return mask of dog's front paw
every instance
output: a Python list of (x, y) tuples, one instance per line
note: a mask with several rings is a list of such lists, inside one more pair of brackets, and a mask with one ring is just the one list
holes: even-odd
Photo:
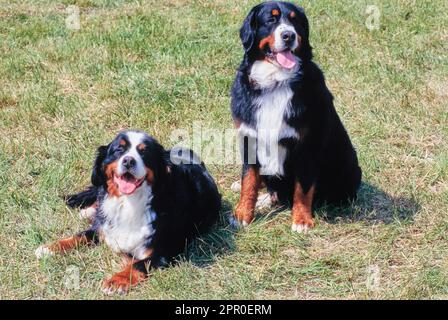
[(97, 208), (93, 207), (87, 207), (89, 208), (82, 209), (80, 210), (79, 215), (81, 219), (85, 219), (90, 221), (93, 220), (93, 219), (97, 212)]
[(247, 227), (252, 221), (254, 217), (253, 209), (251, 210), (244, 207), (239, 204), (238, 203), (233, 214), (230, 218), (229, 221), (232, 226), (237, 227)]
[(117, 294), (123, 295), (127, 294), (131, 286), (133, 286), (147, 278), (146, 277), (146, 274), (133, 268), (132, 266), (128, 266), (126, 269), (113, 275), (110, 279), (104, 281), (102, 287), (102, 292), (108, 295)]
[(292, 224), (291, 230), (292, 232), (303, 233), (307, 233), (310, 229), (314, 228), (314, 224), (313, 220), (306, 220), (308, 221), (303, 221), (297, 222)]
[(241, 221), (236, 218), (235, 215), (230, 215), (229, 218), (229, 222), (232, 227), (237, 228), (243, 227), (244, 228), (248, 226), (250, 224), (243, 220), (241, 220)]
[(39, 259), (41, 259), (50, 256), (54, 255), (54, 253), (48, 246), (42, 245), (35, 250), (35, 256)]
[(107, 295), (111, 295), (115, 294), (124, 295), (128, 292), (131, 285), (131, 282), (129, 278), (122, 277), (120, 276), (114, 275), (113, 277), (103, 282), (102, 289), (103, 293)]

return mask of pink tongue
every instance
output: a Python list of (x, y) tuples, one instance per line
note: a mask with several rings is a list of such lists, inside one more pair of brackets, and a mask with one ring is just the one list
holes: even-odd
[(280, 52), (276, 54), (276, 59), (279, 64), (283, 67), (288, 69), (292, 69), (296, 64), (296, 61), (294, 55), (290, 52), (292, 51), (283, 51), (285, 52)]
[(128, 195), (133, 193), (136, 189), (138, 186), (139, 181), (135, 179), (131, 181), (125, 180), (124, 178), (115, 176), (114, 178), (114, 182), (118, 185), (118, 188), (121, 193), (126, 194)]

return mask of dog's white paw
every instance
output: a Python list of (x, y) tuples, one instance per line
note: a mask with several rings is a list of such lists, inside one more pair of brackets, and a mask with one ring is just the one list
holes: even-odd
[(54, 255), (54, 253), (51, 249), (44, 245), (40, 245), (35, 251), (35, 255), (38, 259), (42, 259), (42, 258)]
[(101, 291), (103, 292), (103, 294), (110, 296), (117, 294), (118, 295), (125, 295), (127, 294), (127, 290), (126, 289), (121, 287), (117, 288), (109, 287), (103, 287)]
[(109, 287), (105, 288), (102, 288), (101, 290), (103, 293), (104, 294), (109, 296), (114, 294), (115, 290)]
[(97, 209), (93, 207), (87, 207), (89, 208), (82, 209), (80, 210), (79, 215), (81, 219), (86, 219), (90, 220), (93, 219), (97, 211)]
[(233, 182), (230, 188), (233, 192), (240, 192), (241, 190), (241, 181), (236, 181), (234, 182)]
[(310, 226), (309, 226), (306, 224), (297, 224), (293, 223), (291, 229), (292, 232), (302, 233), (306, 233), (310, 230)]
[(256, 205), (256, 209), (261, 210), (269, 208), (272, 206), (272, 202), (271, 195), (268, 193), (264, 193), (266, 194), (259, 195), (257, 199)]
[(229, 217), (229, 222), (232, 227), (237, 228), (243, 227), (244, 228), (248, 226), (249, 224), (245, 221), (240, 222), (232, 215), (230, 216)]

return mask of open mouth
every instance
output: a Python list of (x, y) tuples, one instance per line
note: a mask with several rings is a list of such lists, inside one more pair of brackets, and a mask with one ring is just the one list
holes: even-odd
[(286, 69), (290, 70), (294, 68), (296, 66), (297, 62), (296, 58), (293, 53), (290, 49), (289, 49), (279, 52), (273, 52), (270, 50), (268, 50), (267, 56), (270, 61), (274, 62), (280, 66)]
[(114, 182), (118, 187), (119, 190), (122, 194), (129, 195), (135, 192), (135, 190), (139, 188), (142, 184), (145, 178), (137, 179), (130, 173), (128, 172), (120, 176), (116, 175), (114, 175)]

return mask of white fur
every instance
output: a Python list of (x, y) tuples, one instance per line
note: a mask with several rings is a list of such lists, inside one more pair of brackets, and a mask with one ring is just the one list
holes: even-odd
[(291, 69), (285, 69), (278, 65), (265, 60), (258, 60), (253, 63), (249, 76), (251, 80), (255, 85), (256, 88), (268, 90), (269, 89), (273, 89), (277, 86), (292, 79), (297, 72), (297, 69), (300, 63), (296, 63), (295, 67)]
[(272, 175), (284, 175), (284, 170), (283, 166), (287, 153), (287, 149), (277, 143), (280, 139), (292, 137), (297, 139), (299, 136), (295, 129), (286, 124), (284, 120), (285, 116), (289, 111), (291, 100), (293, 93), (288, 84), (284, 84), (272, 90), (263, 92), (260, 96), (257, 101), (259, 108), (256, 115), (257, 119), (257, 154), (261, 167), (261, 174)]
[(89, 219), (89, 220), (93, 219), (96, 214), (97, 210), (97, 208), (95, 207), (87, 207), (89, 208), (82, 209), (80, 210), (79, 215), (81, 219)]
[(265, 193), (258, 196), (257, 201), (255, 207), (258, 210), (262, 210), (270, 208), (272, 205), (271, 195), (269, 193)]
[(35, 256), (39, 259), (41, 259), (45, 257), (54, 255), (54, 252), (50, 250), (47, 246), (43, 245), (40, 245), (35, 251)]
[(127, 152), (122, 155), (118, 161), (117, 170), (116, 174), (121, 175), (126, 172), (126, 168), (122, 165), (124, 157), (129, 156), (135, 159), (136, 163), (135, 167), (130, 171), (135, 177), (137, 179), (141, 179), (146, 175), (146, 171), (143, 160), (138, 151), (137, 146), (143, 142), (145, 137), (144, 133), (134, 131), (130, 131), (126, 134), (131, 146), (128, 148)]
[(294, 27), (290, 24), (285, 23), (283, 22), (275, 29), (274, 34), (274, 49), (276, 52), (280, 52), (285, 50), (286, 48), (283, 40), (281, 34), (285, 31), (290, 31), (294, 33), (296, 37), (294, 42), (290, 49), (292, 51), (294, 51), (298, 46), (298, 40), (297, 33)]
[(303, 233), (307, 233), (309, 231), (309, 227), (305, 224), (292, 224), (291, 230), (292, 232)]
[(152, 192), (151, 187), (145, 182), (135, 192), (130, 195), (123, 195), (119, 197), (107, 196), (103, 201), (101, 209), (106, 221), (102, 228), (104, 240), (114, 251), (127, 253), (134, 256), (137, 260), (147, 258), (146, 253), (147, 247), (145, 246), (147, 239), (153, 235), (155, 231), (152, 224), (156, 218), (156, 214), (151, 207)]
[(230, 188), (233, 192), (240, 192), (241, 190), (241, 181), (239, 180), (234, 182), (233, 182)]
[(233, 228), (237, 228), (239, 227), (239, 223), (238, 221), (233, 214), (230, 214), (228, 217), (229, 222), (230, 226), (235, 227)]
[[(244, 154), (244, 148), (248, 148), (248, 159), (246, 159), (248, 164), (256, 164), (257, 156), (257, 131), (248, 125), (243, 122), (238, 129), (238, 136), (241, 158)], [(246, 146), (244, 140), (245, 136), (249, 138)]]
[(112, 285), (108, 287), (103, 287), (102, 290), (103, 293), (110, 296), (116, 294), (120, 295), (124, 295), (127, 293), (127, 289), (123, 286), (120, 286), (117, 288)]
[[(284, 175), (284, 169), (283, 165), (287, 154), (286, 149), (277, 142), (284, 138), (300, 138), (296, 130), (285, 123), (284, 119), (288, 114), (293, 93), (289, 85), (289, 80), (292, 79), (297, 71), (297, 67), (289, 70), (280, 67), (267, 61), (256, 61), (253, 65), (250, 72), (250, 78), (262, 92), (255, 102), (259, 107), (256, 114), (257, 124), (256, 130), (252, 130), (244, 129), (244, 133), (257, 139), (257, 157), (261, 166), (260, 173), (263, 175)], [(240, 125), (240, 132), (243, 125)]]
[(242, 227), (245, 228), (249, 226), (249, 225), (246, 221), (242, 221), (241, 223), (237, 220), (235, 216), (231, 214), (228, 218), (229, 220), (229, 224), (234, 228), (238, 228)]

